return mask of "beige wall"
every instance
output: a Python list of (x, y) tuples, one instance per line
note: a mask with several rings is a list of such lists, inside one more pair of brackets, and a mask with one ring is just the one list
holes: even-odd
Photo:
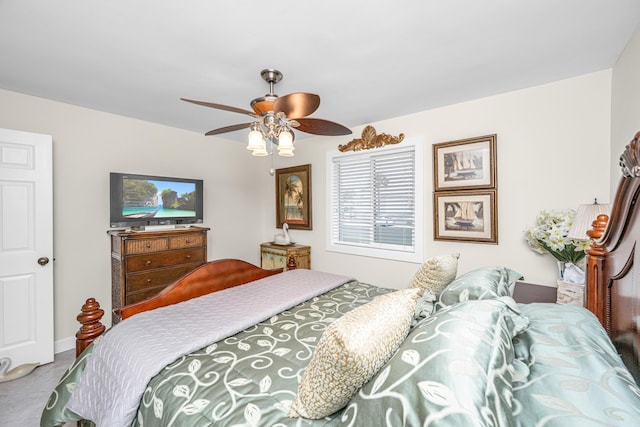
[[(257, 240), (270, 232), (262, 219), (271, 206), (255, 201), (265, 174), (256, 165), (268, 166), (265, 159), (251, 158), (241, 143), (208, 137), (195, 133), (6, 91), (0, 90), (0, 127), (53, 135), (54, 189), (54, 253), (55, 337), (57, 341), (73, 336), (78, 328), (75, 317), (85, 299), (94, 296), (108, 313), (111, 302), (110, 273), (110, 248), (106, 231), (109, 227), (109, 171), (197, 178), (205, 179), (205, 224), (213, 229), (209, 237), (209, 259), (232, 257), (258, 262)], [(57, 349), (69, 343), (58, 343)]]
[(640, 129), (640, 27), (639, 27), (619, 58), (613, 69), (612, 98), (612, 107), (611, 114), (612, 118), (611, 145), (611, 183), (612, 187), (611, 192), (613, 198), (620, 175), (619, 158), (626, 145)]
[[(426, 237), (425, 257), (458, 251), (460, 255), (459, 272), (487, 265), (506, 265), (523, 273), (528, 281), (553, 285), (557, 276), (556, 263), (550, 255), (542, 256), (530, 251), (524, 239), (524, 230), (534, 224), (536, 216), (541, 209), (576, 209), (580, 203), (591, 203), (596, 196), (601, 203), (609, 200), (609, 152), (611, 71), (602, 71), (562, 81), (397, 118), (373, 124), (378, 133), (386, 132), (393, 135), (422, 136), (425, 146), (425, 187)], [(497, 133), (498, 177), (499, 245), (442, 242), (433, 240), (432, 189), (432, 143)], [(312, 245), (312, 268), (350, 275), (367, 282), (395, 288), (405, 287), (419, 266), (415, 264), (325, 252), (325, 153), (350, 140), (354, 136), (330, 139), (320, 137), (299, 142), (296, 157), (299, 164), (313, 163), (314, 232), (291, 230), (293, 240)], [(353, 134), (358, 138), (363, 128), (356, 128)]]
[[(611, 70), (371, 124), (380, 132), (422, 137), (425, 145), (425, 184), (426, 240), (425, 257), (452, 252), (461, 252), (460, 272), (479, 266), (501, 264), (520, 270), (531, 282), (554, 284), (555, 264), (551, 256), (539, 256), (527, 248), (522, 235), (541, 209), (573, 208), (593, 200), (608, 201), (609, 195)], [(105, 232), (108, 226), (108, 172), (113, 171), (195, 177), (205, 179), (205, 223), (211, 227), (209, 259), (234, 257), (257, 263), (259, 242), (271, 240), (275, 232), (274, 197), (274, 180), (268, 173), (269, 159), (251, 157), (239, 142), (207, 137), (198, 134), (29, 96), (0, 90), (0, 127), (53, 135), (54, 142), (55, 334), (59, 350), (70, 344), (77, 327), (75, 317), (83, 301), (90, 296), (98, 298), (106, 309), (110, 309), (110, 272), (108, 239)], [(499, 245), (434, 242), (432, 227), (432, 173), (431, 144), (481, 135), (498, 134)], [(352, 138), (311, 137), (298, 140), (295, 158), (274, 158), (276, 168), (311, 163), (313, 167), (313, 231), (291, 230), (293, 241), (312, 245), (312, 268), (350, 275), (370, 283), (399, 288), (405, 286), (417, 268), (415, 264), (325, 252), (325, 153)], [(360, 135), (361, 127), (355, 129), (352, 137)]]

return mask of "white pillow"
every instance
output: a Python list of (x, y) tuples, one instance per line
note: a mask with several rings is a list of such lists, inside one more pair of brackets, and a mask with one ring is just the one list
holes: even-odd
[(319, 340), (318, 345), (298, 387), (298, 392), (291, 406), (288, 416), (320, 419), (333, 413), (345, 406), (359, 389), (372, 378), (391, 357), (407, 336), (416, 305), (416, 300), (421, 293), (419, 289), (413, 288), (393, 292), (377, 297), (372, 301), (349, 312), (329, 325)]
[(457, 272), (459, 253), (453, 253), (453, 254), (434, 257), (424, 262), (413, 278), (409, 286), (411, 288), (430, 289), (437, 297), (444, 288), (455, 279)]

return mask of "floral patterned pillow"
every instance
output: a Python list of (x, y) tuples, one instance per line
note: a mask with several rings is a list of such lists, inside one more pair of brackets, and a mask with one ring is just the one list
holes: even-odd
[(380, 421), (375, 425), (394, 426), (429, 426), (448, 427), (471, 426), (514, 426), (513, 405), (512, 365), (514, 360), (513, 338), (527, 327), (527, 319), (521, 316), (515, 302), (509, 297), (501, 297), (496, 299), (467, 301), (444, 308), (423, 320), (412, 330), (391, 359), (352, 399), (343, 412), (341, 421), (345, 425), (352, 425), (365, 414), (367, 419)]
[(322, 335), (312, 358), (304, 373), (298, 388), (298, 392), (291, 406), (289, 417), (301, 417), (313, 419), (320, 419), (333, 413), (345, 406), (356, 392), (375, 375), (378, 371), (392, 356), (408, 334), (420, 289), (411, 288), (393, 292), (377, 297), (372, 301), (349, 312), (329, 325)]
[(438, 302), (436, 304), (436, 310), (461, 302), (469, 300), (475, 300), (492, 299), (504, 296), (511, 296), (510, 288), (516, 280), (522, 279), (523, 275), (512, 269), (501, 266), (483, 267), (468, 272), (458, 277), (454, 280), (440, 293)]

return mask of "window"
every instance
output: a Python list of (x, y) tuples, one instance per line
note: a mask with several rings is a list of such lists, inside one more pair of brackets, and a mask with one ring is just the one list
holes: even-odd
[(327, 234), (327, 249), (332, 251), (413, 262), (422, 262), (423, 242), (423, 154), (422, 145), (414, 140), (406, 140), (399, 144), (360, 152), (338, 153), (329, 153), (327, 160), (328, 215), (329, 223)]

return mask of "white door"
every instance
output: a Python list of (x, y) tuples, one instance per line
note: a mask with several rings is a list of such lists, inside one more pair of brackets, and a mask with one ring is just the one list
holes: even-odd
[(54, 352), (53, 337), (53, 242), (52, 199), (52, 136), (0, 129), (0, 357), (11, 357), (11, 369), (24, 363), (47, 363), (53, 361)]

